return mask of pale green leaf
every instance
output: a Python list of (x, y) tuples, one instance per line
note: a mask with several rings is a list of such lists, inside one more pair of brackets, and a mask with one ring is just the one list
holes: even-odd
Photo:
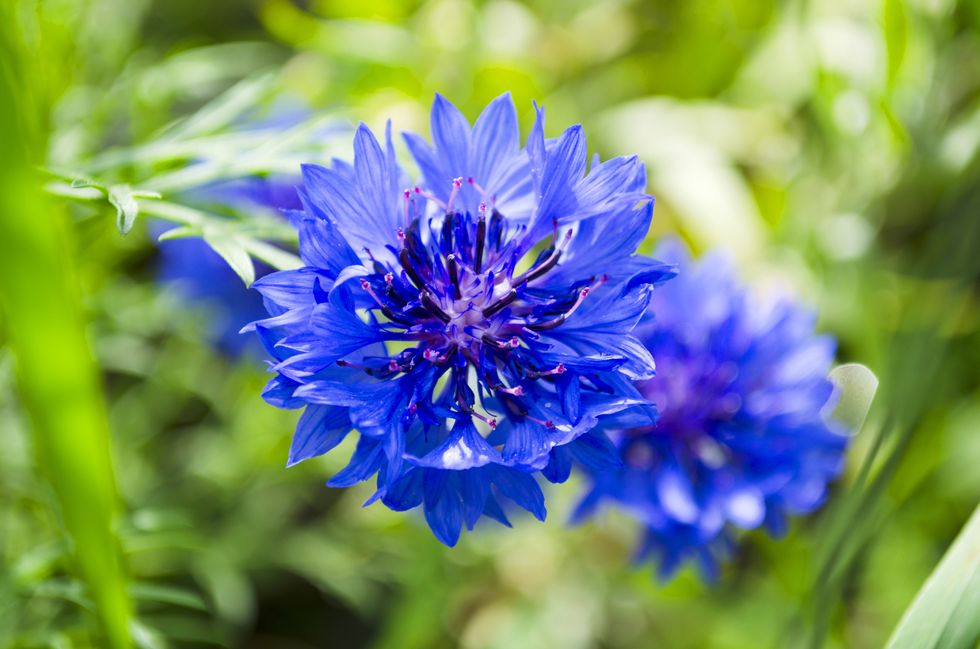
[(980, 507), (978, 507), (904, 614), (885, 649), (972, 649), (980, 638)]
[(117, 227), (123, 235), (127, 234), (131, 230), (139, 211), (139, 205), (134, 195), (132, 190), (127, 184), (109, 186), (107, 193), (108, 201), (117, 209), (116, 220)]
[(233, 234), (218, 230), (205, 230), (203, 237), (213, 250), (219, 254), (239, 276), (247, 286), (251, 285), (255, 278), (254, 266), (251, 258), (241, 239)]

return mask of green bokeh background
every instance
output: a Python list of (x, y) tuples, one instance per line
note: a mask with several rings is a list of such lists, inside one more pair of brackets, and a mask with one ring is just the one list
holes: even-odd
[[(144, 647), (539, 649), (880, 647), (980, 499), (980, 253), (980, 3), (949, 0), (674, 1), (440, 0), (428, 2), (308, 0), (63, 0), (4, 4), (3, 78), (0, 277), (0, 648), (110, 647), (132, 604), (135, 639)], [(162, 127), (195, 111), (242, 79), (269, 70), (273, 80), (264, 105), (286, 101), (341, 120), (427, 132), (427, 107), (438, 90), (474, 118), (489, 98), (511, 90), (527, 132), (533, 98), (547, 107), (549, 136), (570, 123), (583, 123), (592, 149), (605, 157), (636, 152), (646, 161), (657, 206), (646, 252), (667, 232), (682, 236), (696, 252), (725, 247), (759, 290), (790, 290), (820, 310), (820, 328), (839, 337), (839, 361), (865, 363), (882, 379), (877, 401), (826, 507), (777, 541), (749, 532), (717, 585), (705, 586), (690, 569), (664, 585), (628, 560), (639, 530), (616, 513), (572, 530), (563, 525), (580, 483), (549, 489), (549, 522), (518, 519), (512, 531), (483, 523), (451, 550), (438, 544), (418, 517), (360, 505), (371, 493), (370, 484), (338, 492), (322, 483), (344, 464), (351, 445), (288, 470), (283, 468), (296, 413), (272, 409), (258, 397), (266, 376), (255, 360), (230, 360), (205, 343), (209, 311), (188, 308), (153, 282), (154, 247), (142, 220), (123, 238), (108, 204), (79, 205), (35, 191), (30, 165), (81, 171), (102, 150), (153, 142)], [(161, 169), (137, 159), (103, 180), (153, 186)], [(308, 142), (312, 163), (349, 149), (345, 135), (339, 142)]]

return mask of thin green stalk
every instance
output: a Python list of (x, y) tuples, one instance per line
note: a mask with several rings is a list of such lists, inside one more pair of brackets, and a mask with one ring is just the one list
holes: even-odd
[(39, 130), (26, 125), (37, 117), (40, 102), (32, 103), (32, 71), (23, 67), (30, 59), (12, 25), (16, 25), (7, 11), (0, 11), (5, 27), (0, 34), (0, 57), (11, 66), (0, 69), (0, 123), (7, 127), (0, 141), (0, 302), (7, 341), (15, 358), (20, 397), (32, 424), (39, 467), (52, 486), (61, 520), (72, 544), (75, 569), (88, 588), (100, 630), (94, 646), (124, 649), (132, 646), (130, 638), (131, 605), (114, 525), (118, 505), (111, 460), (108, 421), (97, 369), (86, 336), (67, 237), (70, 231), (64, 215), (47, 204), (36, 174), (28, 164), (31, 149), (36, 155), (44, 139)]

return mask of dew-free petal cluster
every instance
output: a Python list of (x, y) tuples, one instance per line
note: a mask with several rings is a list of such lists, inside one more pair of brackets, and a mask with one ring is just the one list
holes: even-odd
[(575, 515), (581, 520), (605, 503), (619, 507), (640, 521), (646, 529), (638, 558), (656, 557), (663, 577), (671, 575), (685, 560), (693, 559), (710, 579), (717, 572), (717, 560), (732, 550), (732, 528), (750, 529), (762, 526), (777, 535), (785, 531), (787, 514), (804, 514), (816, 510), (826, 497), (828, 484), (841, 470), (848, 432), (828, 417), (834, 401), (833, 386), (826, 378), (836, 349), (832, 337), (814, 334), (815, 315), (787, 299), (757, 299), (739, 284), (732, 266), (721, 254), (710, 254), (694, 264), (679, 244), (667, 243), (656, 253), (680, 265), (679, 277), (658, 290), (651, 303), (652, 315), (635, 331), (657, 360), (657, 376), (636, 381), (637, 390), (657, 405), (661, 415), (656, 425), (637, 425), (637, 421), (606, 421), (624, 466), (616, 470), (592, 472), (592, 484)]
[(675, 275), (673, 266), (634, 254), (652, 219), (653, 198), (645, 193), (646, 171), (636, 156), (589, 162), (582, 127), (571, 127), (554, 140), (544, 138), (544, 113), (536, 107), (535, 125), (521, 148), (516, 110), (508, 94), (491, 102), (473, 125), (448, 101), (437, 95), (431, 114), (432, 143), (409, 133), (404, 139), (423, 177), (413, 183), (398, 164), (389, 124), (382, 143), (364, 124), (355, 131), (353, 164), (335, 160), (330, 166), (305, 165), (299, 194), (304, 208), (288, 213), (299, 234), (302, 268), (270, 274), (253, 285), (263, 296), (270, 316), (249, 325), (265, 344), (274, 376), (263, 394), (268, 402), (282, 408), (304, 408), (290, 451), (290, 464), (331, 451), (355, 428), (359, 435), (350, 464), (327, 483), (341, 488), (376, 476), (377, 490), (373, 497), (396, 511), (422, 507), (429, 526), (441, 541), (451, 546), (484, 515), (507, 525), (510, 502), (543, 519), (546, 511), (536, 473), (556, 482), (565, 479), (573, 460), (594, 467), (618, 464), (614, 446), (595, 428), (601, 418), (629, 412), (653, 422), (656, 412), (633, 384), (654, 376), (653, 357), (631, 331), (647, 311), (653, 287)]

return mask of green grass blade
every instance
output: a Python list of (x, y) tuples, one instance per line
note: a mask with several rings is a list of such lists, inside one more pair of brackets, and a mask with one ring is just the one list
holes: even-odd
[[(19, 394), (32, 425), (39, 466), (49, 480), (58, 502), (59, 514), (72, 544), (74, 564), (88, 591), (102, 634), (94, 646), (122, 649), (131, 646), (129, 629), (131, 608), (117, 540), (113, 528), (118, 504), (110, 455), (108, 421), (98, 373), (86, 336), (68, 237), (70, 231), (65, 215), (47, 205), (38, 177), (27, 162), (30, 149), (39, 150), (42, 137), (26, 125), (37, 117), (26, 77), (12, 65), (28, 60), (15, 33), (0, 33), (0, 58), (8, 65), (0, 66), (0, 122), (6, 130), (0, 138), (0, 301), (7, 340), (16, 362)], [(9, 30), (13, 21), (3, 20)]]
[(972, 649), (980, 639), (980, 507), (978, 507), (951, 547), (920, 590), (912, 604), (906, 611), (885, 649)]

